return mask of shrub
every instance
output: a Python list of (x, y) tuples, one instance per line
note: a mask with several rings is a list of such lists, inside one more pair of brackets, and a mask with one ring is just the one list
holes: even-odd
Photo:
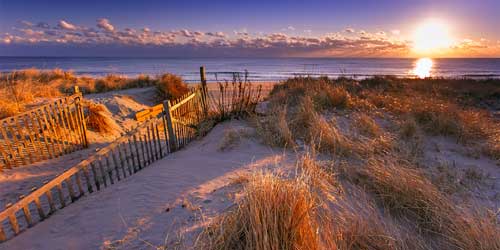
[(189, 87), (183, 81), (181, 77), (171, 74), (163, 74), (159, 79), (156, 86), (158, 99), (163, 101), (164, 100), (176, 99), (189, 92)]

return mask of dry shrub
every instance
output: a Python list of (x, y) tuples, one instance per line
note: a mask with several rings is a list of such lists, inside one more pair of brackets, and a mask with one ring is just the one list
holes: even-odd
[(391, 163), (372, 160), (359, 172), (358, 181), (376, 195), (386, 209), (399, 216), (405, 217), (412, 221), (425, 233), (438, 238), (437, 243), (440, 247), (448, 249), (500, 249), (500, 232), (495, 221), (468, 211), (464, 208), (456, 207), (451, 200), (444, 195), (422, 174), (416, 170)]
[(127, 79), (123, 77), (116, 75), (110, 74), (100, 79), (95, 80), (95, 85), (94, 85), (96, 93), (97, 92), (104, 92), (117, 89), (121, 89), (123, 85), (124, 86)]
[(198, 243), (198, 249), (204, 249), (231, 250), (236, 249), (269, 250), (312, 250), (320, 248), (319, 238), (317, 232), (319, 224), (314, 215), (316, 205), (314, 196), (305, 181), (299, 178), (289, 180), (280, 178), (271, 174), (257, 173), (245, 184), (244, 195), (233, 210), (222, 215), (205, 231), (201, 242)]
[(167, 100), (176, 99), (189, 92), (189, 89), (186, 83), (183, 82), (182, 78), (176, 75), (172, 74), (163, 74), (159, 79), (156, 85), (157, 95), (159, 100), (164, 101), (162, 100)]
[(354, 115), (354, 119), (353, 123), (360, 133), (366, 136), (373, 137), (377, 137), (381, 135), (382, 131), (382, 130), (378, 124), (374, 121), (374, 119), (367, 115), (363, 113), (357, 113)]
[(111, 112), (102, 104), (98, 104), (90, 101), (85, 103), (86, 113), (86, 124), (89, 129), (92, 129), (100, 133), (113, 134), (122, 132), (121, 128), (115, 121), (112, 117)]

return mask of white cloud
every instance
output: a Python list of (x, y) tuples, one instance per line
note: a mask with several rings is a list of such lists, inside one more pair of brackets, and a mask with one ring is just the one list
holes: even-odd
[(396, 29), (394, 30), (393, 30), (390, 32), (394, 35), (400, 35), (401, 33), (401, 31)]
[(62, 29), (69, 30), (77, 30), (77, 27), (74, 25), (64, 20), (60, 20), (58, 24), (58, 27)]
[(109, 32), (113, 32), (115, 30), (114, 26), (110, 23), (108, 19), (104, 18), (100, 18), (102, 19), (98, 19), (97, 27)]

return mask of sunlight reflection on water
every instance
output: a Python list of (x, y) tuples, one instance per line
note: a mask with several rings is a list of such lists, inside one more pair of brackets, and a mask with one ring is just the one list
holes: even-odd
[(432, 59), (428, 58), (421, 58), (416, 61), (415, 66), (412, 72), (412, 73), (420, 78), (424, 78), (432, 76), (431, 75), (431, 71), (433, 66), (433, 62)]

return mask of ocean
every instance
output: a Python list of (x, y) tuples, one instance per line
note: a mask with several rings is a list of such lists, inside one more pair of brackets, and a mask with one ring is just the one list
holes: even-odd
[[(168, 72), (180, 75), (188, 82), (199, 81), (199, 66), (205, 66), (208, 80), (212, 81), (230, 79), (233, 72), (248, 72), (250, 81), (276, 81), (299, 75), (339, 77), (344, 76), (358, 78), (363, 78), (376, 75), (392, 75), (400, 77), (415, 76), (415, 69), (418, 59), (376, 58), (126, 58), (92, 57), (0, 57), (0, 73), (29, 68), (48, 69), (58, 68), (72, 71), (78, 75), (101, 76), (109, 74), (117, 74), (132, 77), (140, 74), (155, 75)], [(429, 70), (428, 74), (433, 77), (440, 77), (459, 78), (463, 77), (476, 78), (500, 78), (500, 58), (490, 59), (432, 59), (432, 66)]]

